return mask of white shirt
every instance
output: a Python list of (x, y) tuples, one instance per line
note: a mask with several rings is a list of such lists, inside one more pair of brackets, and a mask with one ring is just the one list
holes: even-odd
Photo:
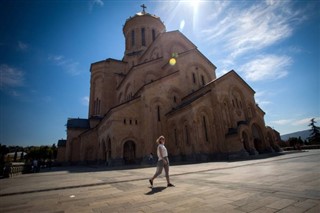
[(160, 150), (161, 152), (163, 157), (167, 157), (168, 155), (167, 149), (166, 148), (163, 144), (159, 144), (157, 149), (157, 153), (158, 159), (159, 161), (163, 159), (162, 158), (160, 154)]

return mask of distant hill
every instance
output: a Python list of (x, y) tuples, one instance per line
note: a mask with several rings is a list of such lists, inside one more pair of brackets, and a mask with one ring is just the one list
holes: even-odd
[(302, 130), (304, 131), (300, 131), (287, 134), (283, 135), (280, 136), (282, 140), (286, 141), (287, 140), (291, 137), (297, 137), (295, 138), (301, 137), (302, 140), (306, 140), (310, 135), (310, 130)]

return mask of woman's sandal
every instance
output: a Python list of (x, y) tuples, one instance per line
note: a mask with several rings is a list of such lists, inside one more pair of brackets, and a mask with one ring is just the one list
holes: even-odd
[(166, 186), (169, 187), (176, 187), (172, 184), (170, 183)]

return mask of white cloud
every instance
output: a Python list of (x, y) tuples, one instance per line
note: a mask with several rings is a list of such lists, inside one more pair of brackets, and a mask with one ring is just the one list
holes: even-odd
[(74, 76), (77, 75), (79, 75), (81, 72), (78, 67), (79, 65), (79, 63), (70, 59), (66, 59), (64, 56), (60, 55), (52, 55), (48, 57), (49, 60), (53, 62), (58, 66), (61, 67), (70, 74)]
[[(310, 124), (310, 122), (313, 117), (307, 117), (309, 118), (305, 118), (298, 120), (295, 121), (291, 124), (296, 126), (301, 125), (306, 125), (306, 126)], [(316, 120), (314, 121), (319, 122), (320, 118), (320, 117), (318, 117), (314, 119)]]
[(12, 67), (11, 67), (5, 64), (1, 64), (0, 67), (0, 87), (1, 89), (8, 88), (23, 86), (24, 82), (24, 72), (16, 68)]
[(104, 2), (101, 0), (90, 0), (89, 3), (89, 11), (91, 12), (95, 6), (100, 6), (100, 7), (104, 6)]
[(275, 1), (269, 0), (265, 2), (261, 1), (254, 2), (250, 7), (242, 7), (241, 4), (226, 4), (223, 2), (215, 1), (224, 11), (218, 10), (218, 14), (207, 16), (207, 20), (204, 20), (201, 34), (206, 42), (210, 45), (220, 45), (223, 50), (228, 52), (233, 59), (244, 54), (250, 54), (254, 51), (258, 51), (262, 49), (270, 46), (292, 35), (295, 24), (305, 20), (303, 10), (292, 10), (291, 1)]
[(284, 77), (288, 74), (288, 67), (292, 64), (292, 60), (291, 58), (287, 56), (267, 55), (261, 55), (246, 64), (245, 64), (240, 67), (240, 72), (242, 72), (247, 80), (255, 81), (266, 80), (270, 80), (278, 79)]
[[(314, 117), (307, 117), (309, 118), (295, 119), (283, 119), (272, 121), (270, 122), (272, 123), (280, 125), (284, 125), (299, 126), (303, 126), (307, 127), (310, 123), (311, 119), (314, 118)], [(316, 117), (315, 116), (315, 120), (316, 122), (320, 122), (320, 117)]]
[(263, 100), (260, 100), (256, 101), (260, 107), (261, 107), (272, 104), (272, 102), (271, 101)]
[(86, 106), (90, 105), (89, 104), (89, 98), (90, 97), (86, 96), (81, 99), (81, 103)]
[(281, 119), (279, 120), (272, 121), (270, 122), (276, 124), (281, 125), (286, 125), (291, 123), (292, 121), (292, 119)]
[(20, 41), (18, 41), (18, 46), (19, 50), (23, 51), (27, 50), (29, 46), (25, 43)]
[(255, 93), (255, 97), (256, 99), (262, 97), (266, 96), (267, 92), (268, 91), (258, 91)]

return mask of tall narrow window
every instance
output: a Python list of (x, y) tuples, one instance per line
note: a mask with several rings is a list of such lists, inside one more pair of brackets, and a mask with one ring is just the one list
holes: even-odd
[(145, 36), (145, 28), (141, 28), (141, 37), (142, 41), (140, 42), (142, 42), (142, 46), (145, 46), (146, 45)]
[(196, 82), (196, 80), (195, 73), (192, 73), (193, 81), (194, 85)]
[(202, 74), (201, 76), (202, 84), (204, 87), (205, 83), (204, 76)]
[(155, 40), (156, 36), (155, 30), (153, 28), (152, 31), (152, 36), (153, 42)]
[(157, 109), (157, 116), (159, 122), (160, 120), (160, 106), (158, 106)]
[(94, 114), (97, 115), (100, 113), (100, 106), (101, 102), (97, 97), (96, 100), (94, 102)]
[(135, 44), (135, 33), (133, 29), (131, 32), (131, 46), (133, 47)]
[(205, 136), (207, 143), (209, 140), (208, 139), (208, 135), (207, 128), (206, 119), (204, 115), (203, 117), (203, 124)]

